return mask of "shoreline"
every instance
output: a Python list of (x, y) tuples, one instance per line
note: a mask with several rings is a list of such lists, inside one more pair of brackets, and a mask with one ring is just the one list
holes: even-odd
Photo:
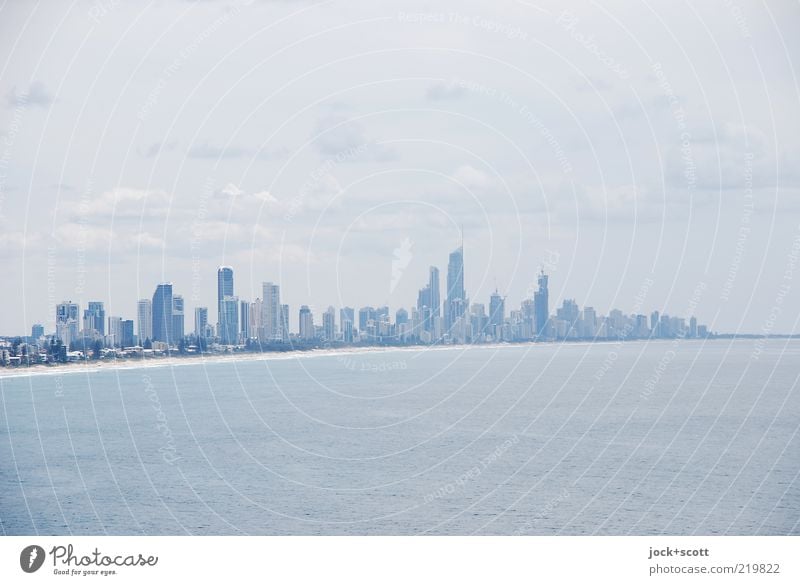
[[(674, 342), (674, 339), (656, 339), (604, 340), (581, 340), (565, 342), (526, 342), (474, 344), (391, 346), (384, 347), (372, 346), (310, 349), (305, 350), (297, 349), (278, 352), (245, 352), (233, 354), (212, 354), (173, 356), (152, 358), (133, 358), (108, 361), (90, 361), (50, 365), (41, 364), (11, 368), (0, 368), (0, 380), (4, 379), (67, 374), (86, 374), (110, 371), (158, 368), (207, 364), (211, 365), (242, 362), (272, 361), (322, 357), (347, 356), (395, 352), (416, 352), (482, 349), (497, 349), (517, 347), (550, 346), (559, 345), (577, 346), (628, 343)], [(736, 338), (723, 337), (717, 338), (694, 339), (689, 338), (683, 340), (688, 342), (711, 341), (725, 339), (732, 341)]]

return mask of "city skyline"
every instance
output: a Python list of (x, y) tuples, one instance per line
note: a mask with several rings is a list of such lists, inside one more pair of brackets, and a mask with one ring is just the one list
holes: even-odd
[[(647, 338), (706, 337), (711, 333), (706, 324), (699, 324), (693, 309), (688, 315), (670, 316), (657, 308), (643, 314), (644, 287), (634, 312), (627, 313), (615, 308), (601, 315), (590, 305), (581, 306), (572, 298), (564, 298), (560, 307), (549, 305), (549, 276), (541, 266), (536, 276), (537, 288), (515, 306), (495, 288), (487, 302), (470, 303), (464, 283), (465, 267), (463, 240), (448, 256), (444, 299), (440, 293), (441, 275), (437, 266), (429, 266), (427, 281), (418, 293), (416, 304), (397, 307), (392, 320), (392, 309), (387, 305), (355, 307), (330, 305), (324, 310), (304, 304), (298, 308), (296, 329), (291, 328), (290, 305), (281, 303), (279, 284), (262, 282), (262, 297), (249, 300), (236, 295), (234, 267), (226, 265), (217, 268), (218, 319), (215, 325), (208, 321), (208, 307), (198, 305), (190, 312), (171, 281), (157, 284), (151, 299), (141, 299), (137, 302), (135, 320), (110, 315), (105, 322), (105, 303), (90, 300), (80, 322), (80, 303), (65, 300), (55, 306), (56, 323), (50, 335), (42, 324), (32, 324), (31, 335), (50, 336), (68, 348), (81, 342), (84, 347), (102, 342), (103, 347), (138, 347), (169, 349), (192, 343), (217, 343), (221, 346), (249, 346), (252, 342), (264, 346), (294, 343), (465, 343)], [(185, 322), (188, 314), (194, 314), (194, 323)]]

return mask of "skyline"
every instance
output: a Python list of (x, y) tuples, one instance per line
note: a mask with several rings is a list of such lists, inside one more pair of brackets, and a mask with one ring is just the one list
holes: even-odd
[(137, 300), (135, 320), (109, 315), (106, 328), (104, 302), (89, 301), (81, 319), (80, 302), (63, 301), (55, 306), (55, 326), (52, 331), (39, 323), (32, 325), (30, 338), (57, 340), (66, 347), (97, 345), (124, 348), (137, 346), (159, 350), (211, 343), (223, 346), (247, 346), (257, 342), (259, 349), (273, 344), (356, 343), (411, 343), (432, 344), (536, 341), (671, 338), (704, 338), (715, 332), (695, 317), (696, 303), (706, 286), (698, 286), (687, 312), (676, 316), (657, 309), (646, 310), (643, 306), (651, 281), (647, 280), (640, 291), (634, 312), (627, 313), (615, 308), (599, 314), (591, 305), (580, 306), (574, 298), (564, 298), (560, 306), (549, 304), (549, 276), (541, 266), (536, 277), (537, 287), (516, 306), (496, 289), (486, 302), (471, 302), (464, 285), (465, 263), (463, 242), (449, 254), (445, 280), (445, 296), (440, 295), (441, 276), (438, 267), (430, 265), (428, 281), (419, 289), (416, 304), (393, 307), (377, 304), (363, 306), (331, 305), (324, 311), (305, 304), (295, 307), (297, 323), (292, 329), (291, 304), (281, 303), (280, 284), (262, 282), (262, 297), (247, 299), (236, 296), (235, 271), (230, 265), (217, 268), (217, 323), (208, 321), (208, 306), (195, 306), (191, 312), (171, 281), (157, 284), (151, 298)]

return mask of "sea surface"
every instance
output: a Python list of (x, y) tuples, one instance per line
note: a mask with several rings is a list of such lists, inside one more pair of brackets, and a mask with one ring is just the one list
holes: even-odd
[(55, 372), (44, 375), (0, 378), (0, 525), (3, 534), (267, 534), (543, 534), (738, 534), (800, 534), (800, 341), (776, 340), (660, 341), (649, 342), (515, 345), (492, 347), (411, 349), (226, 362), (196, 362), (158, 367)]

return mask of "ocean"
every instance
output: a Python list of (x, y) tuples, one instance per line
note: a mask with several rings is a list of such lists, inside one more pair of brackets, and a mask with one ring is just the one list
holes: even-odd
[(171, 534), (347, 535), (352, 534), (537, 535), (650, 534), (800, 535), (800, 340), (721, 340), (617, 342), (430, 348), (287, 356), (276, 359), (187, 362), (159, 367), (85, 370), (73, 368), (29, 376), (0, 377), (0, 526), (6, 535)]

